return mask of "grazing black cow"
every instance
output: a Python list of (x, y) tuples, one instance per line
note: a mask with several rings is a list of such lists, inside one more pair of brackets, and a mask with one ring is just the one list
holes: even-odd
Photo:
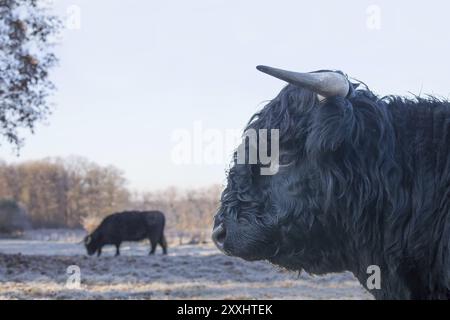
[[(260, 175), (261, 164), (239, 164), (235, 153), (233, 166), (229, 169), (227, 186), (221, 197), (221, 206), (215, 218), (213, 238), (217, 246), (227, 254), (250, 260), (266, 260), (291, 270), (305, 271), (314, 274), (349, 271), (378, 299), (446, 299), (450, 297), (450, 102), (436, 97), (416, 97), (412, 99), (396, 96), (378, 97), (364, 85), (353, 83), (341, 72), (325, 71), (299, 73), (261, 66), (259, 70), (289, 83), (278, 95), (250, 120), (247, 129), (279, 129), (279, 168), (275, 175)], [(368, 287), (369, 270), (374, 270), (372, 266), (380, 267), (381, 288)]]
[(164, 254), (167, 254), (167, 243), (164, 235), (165, 217), (163, 213), (159, 211), (124, 211), (126, 212), (115, 213), (108, 216), (104, 219), (94, 232), (84, 238), (84, 243), (89, 255), (96, 253), (100, 256), (104, 245), (116, 245), (116, 256), (120, 255), (120, 246), (123, 241), (137, 241), (149, 239), (151, 247), (150, 254), (154, 253), (158, 244), (161, 245)]

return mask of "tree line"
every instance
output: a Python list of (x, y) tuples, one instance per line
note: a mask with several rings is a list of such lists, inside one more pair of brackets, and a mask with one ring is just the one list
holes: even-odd
[(175, 233), (181, 242), (185, 239), (195, 242), (203, 241), (208, 236), (213, 217), (218, 205), (221, 189), (218, 185), (205, 188), (183, 190), (173, 187), (163, 190), (147, 192), (136, 192), (129, 189), (127, 180), (122, 171), (113, 166), (102, 166), (80, 157), (48, 158), (40, 160), (17, 163), (8, 163), (0, 160), (0, 199), (17, 202), (26, 209), (32, 228), (78, 228), (83, 226), (87, 229), (93, 229), (105, 216), (114, 212), (126, 210), (161, 210), (166, 214), (168, 231)]

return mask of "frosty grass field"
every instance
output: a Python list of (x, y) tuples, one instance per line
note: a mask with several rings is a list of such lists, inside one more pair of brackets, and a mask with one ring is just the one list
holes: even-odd
[[(105, 247), (100, 258), (87, 256), (83, 246), (80, 242), (84, 235), (83, 231), (40, 230), (26, 233), (22, 239), (0, 239), (0, 299), (372, 299), (371, 295), (367, 293), (351, 274), (347, 273), (330, 275), (318, 277), (284, 271), (265, 262), (248, 262), (221, 254), (212, 244), (196, 245), (171, 245), (167, 256), (163, 256), (159, 247), (155, 256), (148, 256), (148, 243), (123, 243), (121, 250), (122, 256), (114, 258), (114, 247)], [(81, 286), (77, 289), (66, 288), (67, 268), (72, 265), (79, 266), (81, 273)]]

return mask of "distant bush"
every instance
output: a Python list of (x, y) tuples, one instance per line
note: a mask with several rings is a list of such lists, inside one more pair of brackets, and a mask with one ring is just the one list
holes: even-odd
[(92, 233), (100, 224), (102, 220), (100, 217), (90, 216), (89, 217), (85, 217), (80, 220), (82, 220), (81, 223), (83, 227), (88, 233)]
[(23, 231), (30, 228), (31, 224), (26, 211), (24, 207), (15, 202), (17, 201), (4, 199), (0, 201), (0, 233), (5, 233), (9, 234)]
[(141, 194), (139, 199), (134, 200), (131, 207), (142, 210), (162, 210), (166, 215), (166, 227), (168, 232), (176, 236), (179, 244), (189, 243), (190, 244), (197, 244), (206, 242), (210, 240), (211, 229), (213, 224), (213, 218), (219, 206), (219, 201), (222, 187), (218, 185), (213, 185), (209, 187), (193, 189), (180, 189), (172, 187), (161, 191), (147, 192)]

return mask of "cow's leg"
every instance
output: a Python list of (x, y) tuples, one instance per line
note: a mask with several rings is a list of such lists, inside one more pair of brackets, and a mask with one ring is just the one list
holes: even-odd
[(101, 257), (100, 256), (102, 252), (102, 247), (99, 247), (97, 250), (97, 257)]
[(167, 244), (164, 234), (160, 237), (159, 243), (161, 246), (163, 250), (163, 254), (166, 255), (167, 253)]
[(122, 244), (119, 243), (114, 245), (116, 246), (116, 252), (115, 256), (119, 256), (120, 254), (120, 245)]
[(148, 240), (150, 240), (150, 244), (151, 248), (149, 255), (150, 255), (154, 254), (156, 249), (157, 243), (157, 241), (151, 238)]

